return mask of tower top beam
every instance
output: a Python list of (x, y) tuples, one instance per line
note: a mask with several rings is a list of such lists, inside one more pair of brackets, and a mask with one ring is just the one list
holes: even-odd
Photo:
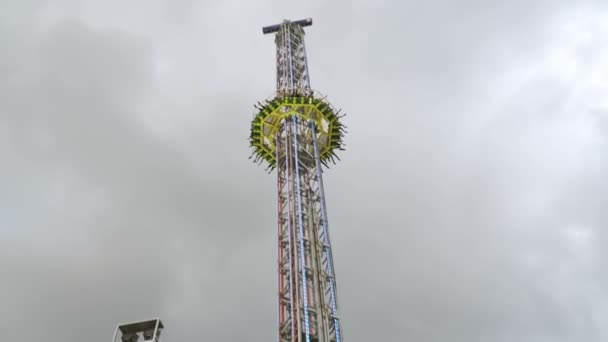
[[(266, 34), (278, 32), (282, 24), (277, 24), (275, 25), (274, 25), (263, 27), (263, 34)], [(290, 22), (293, 24), (300, 25), (301, 27), (310, 26), (312, 25), (312, 18), (306, 18), (308, 19), (304, 19)]]

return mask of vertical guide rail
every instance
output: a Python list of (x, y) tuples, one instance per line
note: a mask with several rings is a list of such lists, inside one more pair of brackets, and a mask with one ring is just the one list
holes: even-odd
[(277, 161), (278, 205), (278, 284), (278, 321), (279, 341), (293, 341), (297, 331), (295, 326), (296, 319), (297, 301), (295, 280), (296, 278), (293, 267), (294, 263), (294, 250), (292, 227), (292, 182), (290, 137), (289, 123), (285, 121), (276, 136), (277, 149), (276, 154)]
[[(291, 215), (288, 214), (287, 226), (288, 234), (288, 249), (289, 275), (288, 282), (289, 280), (290, 301), (291, 335), (291, 339), (293, 342), (296, 331), (295, 326), (295, 321), (296, 317), (295, 312), (297, 304), (297, 298), (294, 306), (294, 286), (295, 280), (293, 269), (293, 242), (291, 220)], [(285, 166), (287, 181), (287, 195), (288, 213), (291, 213), (291, 184), (289, 162), (290, 158), (288, 158), (289, 144), (287, 137), (288, 130), (286, 129), (289, 123), (285, 122), (283, 123), (285, 135)]]
[(289, 216), (291, 224), (291, 229), (290, 233), (292, 237), (290, 244), (291, 257), (293, 268), (292, 275), (293, 279), (292, 286), (294, 290), (293, 294), (294, 298), (294, 309), (293, 313), (296, 320), (295, 326), (294, 341), (302, 342), (301, 335), (304, 330), (304, 324), (303, 319), (304, 313), (303, 311), (304, 303), (301, 296), (302, 292), (300, 267), (298, 243), (298, 212), (297, 207), (298, 199), (297, 197), (299, 193), (297, 190), (295, 182), (296, 182), (294, 152), (294, 135), (293, 130), (289, 121), (285, 120), (286, 149), (288, 156), (289, 168), (288, 166), (289, 184), (290, 203), (289, 212)]
[(308, 66), (308, 62), (306, 50), (305, 43), (304, 39), (302, 39), (301, 46), (303, 54), (302, 59), (303, 57), (304, 63), (305, 72), (306, 80), (306, 87), (309, 92), (311, 88), (310, 83), (310, 76)]
[(298, 149), (299, 151), (298, 140), (298, 120), (297, 116), (292, 116), (292, 125), (293, 129), (292, 136), (294, 140), (294, 163), (297, 191), (297, 208), (298, 214), (299, 234), (300, 256), (300, 263), (301, 261), (300, 269), (302, 281), (302, 293), (304, 317), (305, 332), (306, 342), (310, 342), (310, 326), (308, 304), (308, 295), (307, 282), (305, 249), (304, 232), (302, 212), (302, 194), (300, 174), (300, 163)]
[(291, 36), (290, 43), (293, 59), (293, 64), (295, 79), (295, 88), (296, 86), (295, 94), (298, 96), (308, 96), (311, 94), (306, 55), (304, 44), (304, 32), (301, 26), (292, 24), (290, 27), (292, 33)]
[(337, 310), (337, 295), (333, 262), (333, 258), (331, 249), (331, 245), (328, 226), (328, 222), (322, 175), (322, 171), (320, 163), (320, 158), (316, 132), (316, 127), (315, 123), (311, 121), (310, 124), (312, 131), (312, 139), (314, 151), (314, 156), (319, 189), (319, 196), (321, 204), (322, 223), (324, 235), (323, 250), (326, 254), (327, 262), (328, 266), (326, 270), (329, 276), (330, 293), (332, 309), (332, 315), (337, 342), (341, 342), (341, 336), (340, 325)]
[(287, 38), (287, 54), (289, 62), (289, 73), (290, 83), (289, 96), (293, 96), (294, 95), (296, 90), (294, 73), (293, 58), (293, 49), (291, 39), (291, 25), (287, 25), (285, 32), (286, 32)]
[(278, 231), (277, 260), (278, 264), (277, 285), (278, 296), (277, 307), (277, 328), (278, 330), (277, 341), (281, 342), (282, 328), (285, 319), (284, 315), (282, 295), (284, 290), (283, 281), (284, 276), (283, 273), (284, 264), (283, 255), (283, 229), (284, 225), (283, 218), (283, 206), (284, 208), (283, 191), (284, 181), (281, 172), (279, 161), (281, 144), (280, 143), (280, 130), (276, 135), (276, 154), (278, 170), (277, 171), (277, 183), (278, 197), (277, 201), (278, 209)]

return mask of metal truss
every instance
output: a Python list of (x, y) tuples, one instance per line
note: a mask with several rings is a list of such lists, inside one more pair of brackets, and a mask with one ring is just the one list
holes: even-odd
[(290, 121), (284, 121), (284, 127), (277, 135), (278, 214), (279, 238), (278, 248), (279, 288), (279, 342), (296, 341), (317, 342), (342, 341), (338, 314), (336, 285), (328, 227), (322, 178), (322, 171), (320, 163), (314, 122), (300, 120), (294, 115)]
[(312, 95), (310, 83), (304, 38), (304, 31), (301, 25), (287, 21), (280, 25), (280, 27), (275, 37), (275, 41), (277, 48), (277, 95), (282, 97), (295, 96), (308, 96)]
[(264, 28), (264, 33), (274, 33), (277, 50), (277, 94), (275, 100), (261, 106), (253, 122), (251, 139), (257, 158), (268, 161), (271, 168), (277, 169), (278, 212), (278, 342), (342, 342), (341, 326), (338, 314), (337, 294), (322, 176), (322, 167), (333, 154), (333, 149), (341, 149), (342, 127), (336, 114), (328, 103), (315, 99), (315, 95), (311, 89), (302, 26), (312, 25), (312, 20), (293, 22), (285, 21), (281, 24)]

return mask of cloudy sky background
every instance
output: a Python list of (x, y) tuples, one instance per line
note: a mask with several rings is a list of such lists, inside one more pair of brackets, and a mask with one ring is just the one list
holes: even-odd
[(261, 27), (288, 19), (314, 18), (307, 35), (312, 84), (347, 112), (347, 151), (341, 154), (342, 162), (325, 173), (326, 188), (345, 339), (354, 342), (379, 341), (606, 341), (608, 337), (608, 233), (608, 180), (608, 5), (600, 1), (308, 1), (189, 1), (0, 0), (0, 317), (2, 339), (25, 341), (110, 341), (116, 323), (158, 316), (166, 322), (165, 341), (272, 341), (276, 339), (275, 259), (276, 219), (275, 177), (249, 162), (248, 133), (254, 103), (274, 92), (274, 39), (261, 35)]

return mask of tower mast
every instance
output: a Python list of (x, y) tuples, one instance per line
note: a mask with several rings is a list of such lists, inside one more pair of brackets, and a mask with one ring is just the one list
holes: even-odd
[(257, 111), (252, 122), (250, 141), (254, 151), (252, 156), (257, 163), (266, 163), (269, 170), (277, 169), (278, 206), (278, 342), (342, 342), (342, 336), (338, 310), (336, 284), (322, 177), (323, 167), (334, 161), (336, 149), (342, 150), (342, 139), (344, 128), (340, 121), (341, 115), (326, 100), (311, 90), (303, 27), (312, 25), (312, 19), (296, 21), (284, 21), (280, 24), (263, 28), (263, 33), (275, 33), (277, 73), (277, 89), (275, 97), (256, 105)]

